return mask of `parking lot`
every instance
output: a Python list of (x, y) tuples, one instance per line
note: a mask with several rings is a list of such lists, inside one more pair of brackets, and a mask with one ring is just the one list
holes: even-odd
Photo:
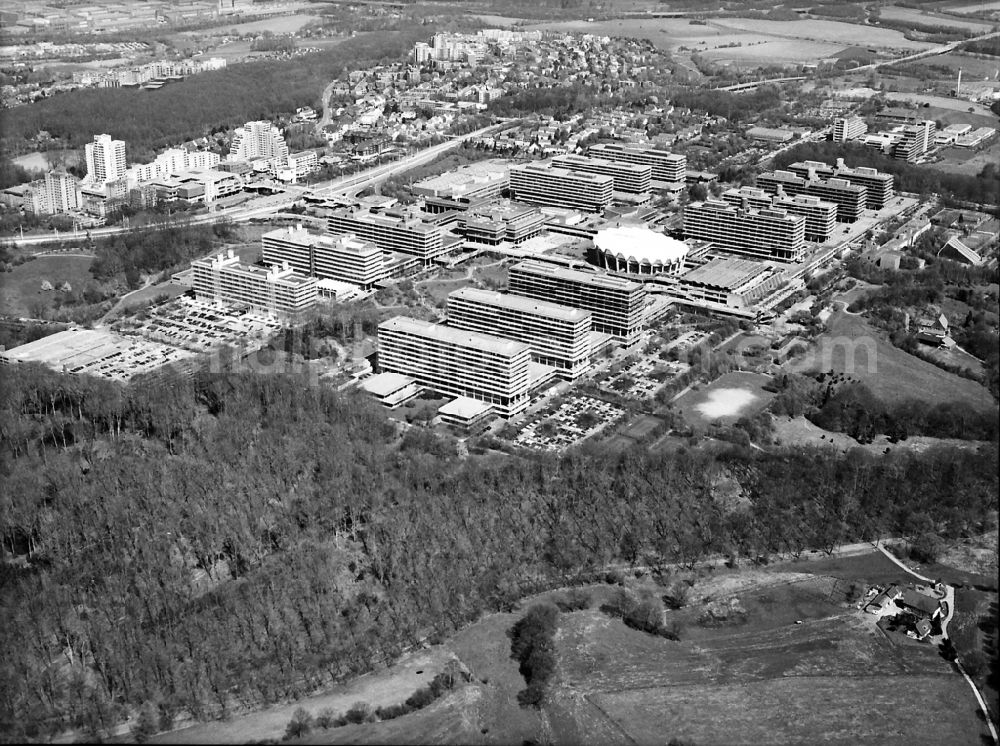
[(153, 309), (145, 319), (135, 319), (131, 328), (123, 326), (122, 331), (136, 334), (155, 341), (196, 352), (207, 352), (218, 348), (223, 345), (252, 345), (258, 347), (272, 334), (282, 327), (280, 323), (248, 308), (235, 306), (223, 308), (203, 303), (190, 298), (183, 297), (172, 302)]
[(565, 400), (555, 408), (551, 406), (544, 408), (535, 414), (521, 429), (512, 442), (517, 445), (544, 451), (560, 452), (596, 433), (625, 414), (625, 410), (607, 402), (587, 396), (574, 396)]

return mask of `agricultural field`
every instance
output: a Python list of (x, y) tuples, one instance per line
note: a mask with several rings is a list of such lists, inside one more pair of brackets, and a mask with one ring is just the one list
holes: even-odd
[(986, 33), (990, 31), (992, 25), (987, 22), (969, 18), (961, 18), (948, 14), (912, 8), (888, 5), (880, 8), (880, 17), (892, 21), (902, 21), (919, 25), (967, 29), (981, 33)]
[(818, 338), (818, 348), (787, 366), (789, 370), (806, 373), (832, 370), (849, 376), (866, 384), (878, 398), (891, 405), (911, 399), (933, 402), (948, 401), (962, 401), (978, 409), (995, 408), (995, 404), (986, 388), (974, 381), (960, 377), (913, 356), (892, 345), (883, 333), (873, 328), (862, 316), (837, 310), (828, 320), (827, 331)]
[(860, 45), (883, 50), (906, 50), (919, 51), (932, 45), (928, 43), (908, 40), (902, 33), (894, 30), (836, 21), (814, 19), (778, 22), (761, 19), (724, 18), (711, 24), (730, 33), (756, 33), (773, 37), (799, 39), (842, 44), (846, 46)]
[(94, 258), (88, 255), (76, 255), (68, 254), (38, 257), (13, 268), (11, 272), (3, 274), (0, 283), (0, 313), (21, 317), (35, 317), (38, 311), (51, 306), (55, 291), (41, 291), (42, 282), (49, 281), (55, 288), (67, 281), (74, 290), (82, 290), (93, 278), (89, 270)]
[[(965, 683), (956, 676), (872, 676), (780, 679), (745, 684), (673, 687), (603, 694), (596, 698), (599, 705), (636, 743), (660, 742), (666, 724), (670, 723), (672, 737), (695, 743), (755, 744), (848, 743), (976, 743), (981, 732), (967, 705), (971, 697)], [(898, 741), (902, 722), (916, 726), (909, 737)]]
[(706, 387), (688, 392), (675, 403), (687, 422), (697, 429), (705, 430), (710, 424), (732, 424), (742, 417), (751, 415), (762, 410), (768, 405), (774, 394), (763, 389), (769, 378), (760, 374), (741, 372), (732, 372), (722, 376)]

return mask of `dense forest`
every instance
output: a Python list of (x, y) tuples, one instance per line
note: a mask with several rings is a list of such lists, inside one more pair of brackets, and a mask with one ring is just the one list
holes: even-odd
[[(410, 645), (448, 633), (488, 610), (503, 608), (532, 591), (601, 576), (610, 562), (693, 565), (710, 553), (752, 558), (774, 549), (799, 554), (809, 547), (830, 550), (841, 541), (895, 535), (956, 535), (989, 530), (997, 504), (997, 446), (881, 456), (800, 449), (771, 453), (735, 447), (727, 451), (654, 454), (640, 448), (617, 455), (587, 444), (565, 456), (458, 456), (452, 439), (418, 428), (402, 440), (379, 407), (293, 377), (215, 372), (179, 378), (167, 373), (124, 386), (85, 377), (70, 377), (32, 366), (0, 367), (0, 543), (5, 561), (0, 567), (0, 733), (5, 740), (40, 738), (72, 726), (89, 739), (105, 735), (129, 712), (155, 713), (158, 727), (168, 727), (181, 715), (207, 719), (306, 692), (393, 659)], [(738, 508), (716, 499), (712, 486), (722, 473), (738, 480), (747, 502)]]
[(7, 152), (17, 152), (13, 142), (34, 138), (41, 129), (75, 149), (81, 147), (96, 134), (107, 133), (127, 143), (129, 161), (142, 162), (163, 147), (259, 119), (271, 119), (282, 113), (292, 113), (300, 106), (322, 107), (319, 97), (325, 85), (349, 68), (369, 66), (384, 60), (395, 61), (434, 30), (417, 26), (406, 31), (362, 34), (346, 40), (332, 49), (283, 61), (270, 60), (241, 64), (193, 76), (155, 91), (128, 89), (79, 89), (4, 111), (2, 132)]
[(972, 202), (990, 206), (1000, 205), (1000, 171), (995, 164), (987, 164), (978, 175), (973, 176), (949, 173), (891, 158), (881, 152), (857, 143), (809, 142), (800, 144), (776, 155), (773, 160), (773, 168), (782, 169), (795, 162), (803, 160), (815, 160), (833, 163), (841, 156), (850, 167), (864, 166), (873, 167), (896, 176), (896, 191), (917, 193), (923, 195), (940, 194), (946, 202)]

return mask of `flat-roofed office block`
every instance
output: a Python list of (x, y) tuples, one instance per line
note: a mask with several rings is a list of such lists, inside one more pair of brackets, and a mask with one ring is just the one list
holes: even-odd
[(528, 407), (530, 382), (529, 373), (530, 347), (525, 343), (412, 318), (399, 316), (381, 323), (378, 328), (378, 365), (381, 372), (400, 373), (437, 392), (452, 396), (462, 396), (489, 403), (499, 415), (511, 417)]
[(642, 284), (627, 279), (567, 268), (535, 260), (525, 260), (513, 266), (509, 272), (509, 293), (590, 311), (592, 315), (592, 330), (612, 335), (630, 344), (639, 337), (644, 323), (647, 293)]
[(562, 376), (571, 379), (576, 378), (588, 369), (591, 344), (592, 313), (586, 311), (541, 300), (469, 287), (464, 287), (449, 294), (447, 304), (448, 325), (458, 328), (481, 332), (520, 341), (530, 345), (532, 360), (557, 368)]

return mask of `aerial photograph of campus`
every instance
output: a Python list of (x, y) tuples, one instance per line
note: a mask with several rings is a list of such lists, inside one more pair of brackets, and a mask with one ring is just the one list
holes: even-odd
[(998, 539), (1000, 475), (1000, 1), (969, 0), (0, 0), (0, 743), (653, 745), (666, 746), (1000, 746)]

